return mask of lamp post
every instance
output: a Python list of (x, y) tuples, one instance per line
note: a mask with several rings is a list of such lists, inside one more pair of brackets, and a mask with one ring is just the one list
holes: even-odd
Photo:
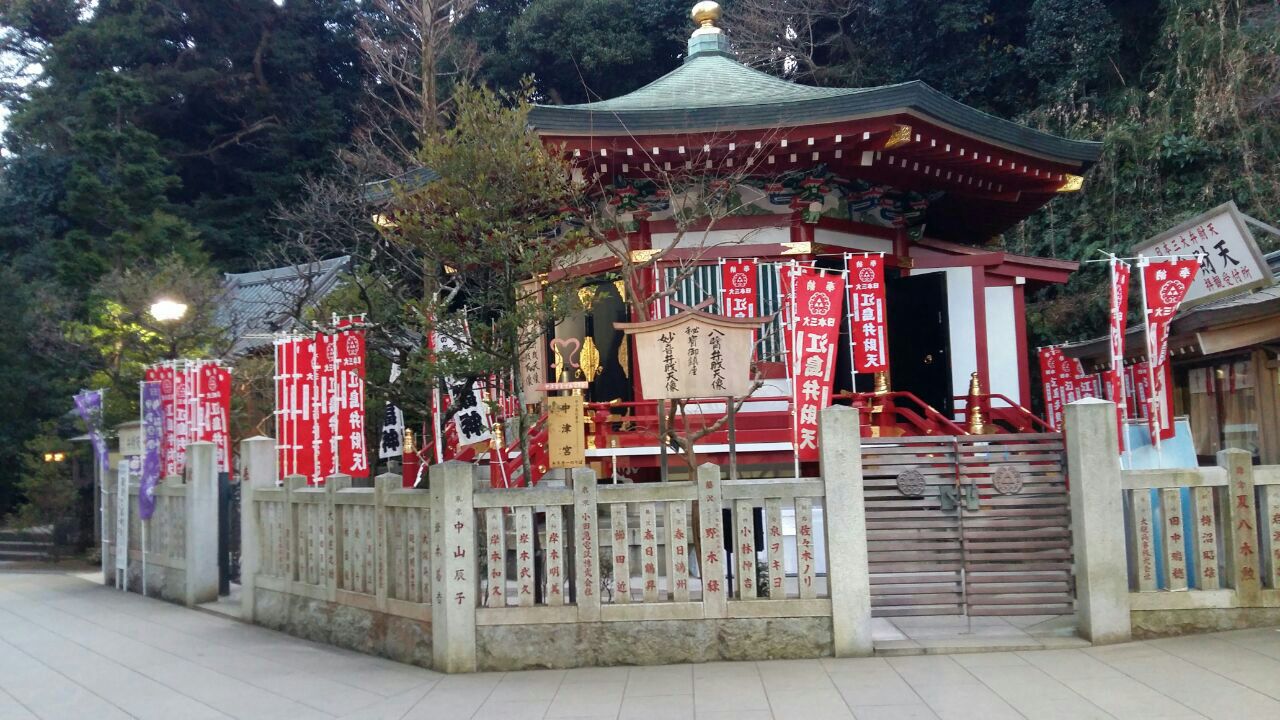
[[(150, 314), (158, 323), (169, 324), (181, 320), (185, 315), (188, 309), (188, 305), (171, 298), (161, 297), (151, 304)], [(170, 338), (170, 346), (168, 356), (170, 360), (176, 359), (177, 351), (176, 345), (178, 340), (171, 333)]]

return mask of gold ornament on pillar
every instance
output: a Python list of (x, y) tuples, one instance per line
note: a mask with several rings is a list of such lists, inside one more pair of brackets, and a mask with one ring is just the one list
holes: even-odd
[(578, 289), (577, 294), (583, 309), (587, 312), (591, 311), (597, 294), (598, 288), (595, 286), (585, 286)]
[(592, 382), (602, 371), (599, 351), (596, 346), (592, 337), (588, 335), (584, 341), (579, 358), (580, 369), (584, 377), (588, 382)]
[(983, 393), (979, 373), (975, 371), (971, 375), (970, 385), (966, 401), (968, 432), (977, 435), (984, 434), (987, 429), (984, 415), (981, 404), (981, 397)]
[(563, 373), (565, 362), (564, 358), (557, 343), (552, 342), (551, 347), (553, 354), (553, 365), (555, 382), (563, 382)]
[(505, 446), (503, 438), (503, 424), (500, 420), (492, 422), (491, 428), (492, 440), (491, 447), (498, 448), (504, 448)]
[(890, 392), (890, 388), (888, 371), (877, 371), (874, 375), (874, 385), (873, 392), (877, 395), (883, 395)]

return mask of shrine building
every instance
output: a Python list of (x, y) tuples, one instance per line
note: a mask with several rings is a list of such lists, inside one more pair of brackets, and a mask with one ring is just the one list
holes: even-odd
[[(754, 259), (758, 274), (757, 313), (768, 316), (781, 308), (777, 267), (795, 261), (833, 270), (844, 268), (844, 253), (885, 253), (889, 372), (851, 378), (848, 329), (842, 326), (834, 391), (837, 400), (865, 406), (875, 434), (908, 435), (1038, 431), (1046, 426), (1028, 412), (1031, 390), (1024, 304), (1029, 294), (1046, 285), (1065, 282), (1077, 263), (1010, 253), (1001, 246), (1001, 235), (1061, 194), (1080, 190), (1085, 172), (1100, 158), (1101, 143), (1064, 139), (968, 107), (917, 81), (870, 88), (809, 87), (771, 76), (738, 63), (721, 28), (718, 4), (703, 2), (694, 7), (695, 29), (682, 67), (627, 95), (585, 104), (534, 107), (529, 123), (547, 146), (568, 152), (585, 177), (594, 178), (618, 213), (634, 260), (658, 256), (654, 284), (676, 283), (670, 299), (690, 307), (709, 300), (711, 312), (721, 312), (720, 263)], [(588, 402), (613, 404), (595, 415), (617, 429), (625, 415), (646, 415), (633, 352), (613, 323), (634, 320), (621, 295), (617, 259), (602, 250), (585, 254), (575, 271), (592, 278), (583, 294), (591, 310), (556, 327), (556, 338), (581, 349), (548, 376), (589, 381)], [(778, 422), (745, 419), (737, 441), (772, 451), (789, 438), (785, 402), (792, 394), (783, 360), (783, 340), (776, 318), (756, 357), (766, 382), (756, 396), (778, 400), (746, 403), (741, 412), (775, 415)], [(655, 177), (675, 169), (730, 176), (754, 160), (752, 173), (733, 176), (736, 211), (680, 233), (671, 194)], [(983, 406), (977, 419), (965, 412), (971, 388)], [(625, 447), (629, 442), (596, 430), (596, 442)], [(701, 265), (692, 272), (675, 272), (692, 257)], [(665, 302), (656, 315), (674, 310)]]

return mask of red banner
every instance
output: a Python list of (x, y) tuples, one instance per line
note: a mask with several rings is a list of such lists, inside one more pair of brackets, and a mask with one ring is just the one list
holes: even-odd
[(758, 281), (757, 266), (755, 260), (732, 260), (721, 264), (721, 279), (724, 297), (722, 307), (722, 314), (729, 317), (748, 318), (757, 316)]
[(337, 473), (338, 469), (334, 449), (337, 427), (335, 387), (336, 353), (332, 335), (318, 332), (311, 344), (311, 415), (313, 459), (315, 464), (310, 480), (311, 484), (320, 484), (327, 476)]
[(175, 361), (173, 371), (174, 415), (175, 419), (173, 432), (170, 439), (176, 474), (182, 475), (185, 471), (186, 451), (189, 444), (197, 439), (196, 426), (196, 376), (188, 361)]
[(1038, 353), (1045, 406), (1045, 421), (1059, 431), (1063, 425), (1063, 413), (1066, 405), (1082, 398), (1099, 396), (1099, 376), (1085, 373), (1082, 364), (1078, 359), (1066, 357), (1060, 348), (1052, 346), (1038, 349)]
[(193, 360), (167, 361), (145, 369), (144, 376), (145, 381), (160, 383), (161, 407), (163, 422), (160, 450), (163, 476), (180, 476), (185, 472), (187, 445), (199, 441), (214, 442), (217, 446), (216, 459), (218, 472), (231, 472), (231, 442), (229, 434), (230, 397), (231, 391), (229, 370), (211, 361)]
[(888, 345), (884, 269), (884, 258), (878, 255), (847, 256), (849, 313), (855, 359), (855, 370), (859, 373), (871, 373), (888, 370)]
[(1124, 341), (1127, 319), (1129, 285), (1131, 270), (1128, 264), (1113, 258), (1111, 262), (1110, 315), (1109, 321), (1110, 359), (1110, 367), (1103, 376), (1109, 397), (1116, 404), (1119, 451), (1125, 450), (1124, 423), (1126, 412), (1124, 370)]
[(289, 400), (289, 361), (294, 345), (278, 339), (274, 342), (274, 365), (275, 369), (274, 382), (275, 403), (274, 418), (278, 480), (290, 473), (294, 454), (290, 434), (293, 427), (291, 416), (293, 405)]
[(1144, 361), (1133, 365), (1128, 368), (1130, 379), (1129, 385), (1130, 395), (1128, 406), (1131, 417), (1146, 419), (1148, 417), (1149, 403), (1151, 396), (1150, 375), (1149, 364)]
[(1154, 261), (1142, 267), (1143, 294), (1147, 337), (1147, 350), (1151, 388), (1151, 408), (1147, 416), (1153, 444), (1173, 438), (1172, 399), (1169, 385), (1168, 350), (1169, 325), (1179, 305), (1189, 290), (1199, 268), (1199, 262), (1194, 258)]
[(793, 426), (793, 442), (800, 460), (818, 460), (818, 411), (830, 405), (839, 333), (839, 319), (843, 296), (843, 282), (841, 276), (821, 276), (813, 269), (797, 268), (783, 273), (790, 276), (789, 289), (793, 289), (791, 335), (792, 379), (796, 416)]
[(229, 370), (214, 363), (202, 362), (196, 364), (195, 371), (198, 375), (198, 440), (214, 443), (216, 447), (215, 454), (218, 472), (231, 472), (231, 445), (229, 427), (231, 387), (231, 379)]
[(318, 333), (315, 337), (297, 338), (279, 341), (276, 347), (276, 428), (280, 479), (290, 475), (304, 475), (311, 484), (319, 484), (327, 476), (340, 473), (355, 477), (367, 477), (370, 473), (365, 416), (365, 332), (360, 329), (341, 329), (335, 333)]
[(336, 377), (338, 457), (339, 472), (354, 477), (365, 477), (369, 476), (368, 452), (365, 429), (365, 330), (343, 330), (334, 336)]
[(1060, 390), (1060, 360), (1061, 352), (1055, 347), (1041, 347), (1037, 352), (1040, 366), (1044, 403), (1045, 421), (1055, 429), (1060, 429), (1062, 425), (1063, 403), (1063, 395)]

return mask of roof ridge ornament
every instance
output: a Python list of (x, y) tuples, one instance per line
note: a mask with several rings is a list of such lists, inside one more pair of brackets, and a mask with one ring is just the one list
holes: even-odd
[(722, 10), (719, 3), (709, 0), (704, 0), (694, 5), (690, 13), (692, 20), (700, 26), (689, 36), (688, 51), (685, 59), (686, 63), (697, 57), (718, 55), (730, 57), (728, 38), (715, 23), (722, 17)]
[(722, 10), (719, 3), (709, 0), (704, 0), (695, 4), (691, 11), (691, 17), (699, 26), (692, 35), (713, 34), (721, 33), (721, 29), (714, 24), (722, 17)]

